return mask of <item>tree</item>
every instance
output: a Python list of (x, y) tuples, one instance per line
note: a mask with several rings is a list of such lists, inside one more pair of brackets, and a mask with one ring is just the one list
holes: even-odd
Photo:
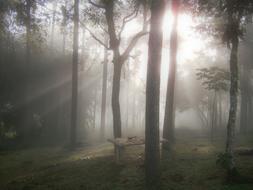
[(156, 189), (159, 182), (159, 162), (160, 158), (159, 143), (159, 114), (160, 78), (161, 55), (162, 53), (163, 37), (162, 24), (165, 11), (165, 0), (157, 0), (151, 2), (151, 15), (150, 32), (148, 46), (149, 46), (148, 55), (147, 75), (146, 96), (146, 111), (145, 142), (145, 167), (146, 179), (147, 187), (151, 189)]
[[(147, 34), (146, 28), (147, 22), (146, 18), (144, 18), (143, 29), (135, 35), (133, 36), (125, 50), (121, 54), (120, 50), (121, 40), (122, 36), (121, 36), (126, 24), (135, 18), (139, 11), (139, 2), (141, 2), (146, 5), (146, 1), (141, 1), (137, 1), (137, 5), (132, 12), (124, 17), (120, 28), (118, 32), (117, 32), (115, 20), (115, 5), (119, 1), (109, 0), (104, 0), (100, 2), (100, 4), (95, 3), (91, 0), (88, 1), (93, 5), (98, 8), (103, 10), (106, 19), (108, 31), (109, 39), (109, 48), (97, 38), (98, 41), (108, 49), (112, 50), (113, 54), (113, 64), (114, 68), (113, 73), (112, 98), (113, 125), (114, 138), (119, 138), (122, 136), (121, 127), (121, 117), (119, 97), (120, 93), (120, 84), (122, 67), (128, 58), (129, 55), (134, 47), (137, 43), (140, 38)], [(146, 6), (143, 6), (144, 8), (144, 15), (146, 15)]]
[(243, 23), (243, 18), (247, 15), (253, 13), (253, 2), (250, 0), (219, 0), (213, 1), (199, 0), (193, 2), (198, 6), (194, 7), (200, 12), (204, 12), (204, 14), (210, 17), (215, 19), (219, 18), (222, 24), (216, 25), (209, 27), (216, 37), (222, 37), (223, 42), (227, 44), (227, 45), (230, 50), (230, 57), (229, 61), (230, 65), (230, 103), (229, 116), (227, 126), (227, 132), (226, 147), (225, 152), (222, 156), (222, 158), (226, 158), (226, 163), (224, 166), (227, 170), (228, 176), (228, 180), (232, 180), (237, 172), (234, 159), (234, 146), (236, 126), (237, 107), (238, 101), (238, 81), (239, 77), (238, 70), (238, 54), (239, 38), (242, 37), (243, 33), (242, 27)]
[(79, 41), (78, 43), (79, 37), (79, 0), (75, 0), (74, 3), (74, 19), (73, 46), (73, 52), (72, 79), (72, 95), (71, 114), (71, 119), (70, 138), (70, 142), (71, 148), (74, 148), (76, 144), (76, 137), (77, 117), (77, 111), (78, 91), (78, 47)]
[(166, 103), (164, 120), (163, 133), (163, 138), (167, 140), (163, 142), (163, 149), (165, 150), (169, 150), (175, 139), (174, 135), (175, 121), (175, 111), (174, 100), (175, 88), (176, 72), (177, 58), (178, 40), (177, 27), (178, 17), (180, 2), (179, 0), (173, 0), (171, 10), (172, 8), (172, 13), (174, 16), (170, 40), (170, 64), (168, 80), (167, 84), (167, 88)]
[[(241, 42), (240, 51), (239, 49), (240, 75), (240, 93), (241, 97), (240, 112), (240, 134), (244, 135), (248, 133), (250, 131), (252, 124), (252, 105), (253, 107), (252, 100), (252, 89), (250, 79), (251, 79), (251, 75), (252, 49), (252, 42), (250, 41), (251, 35), (252, 37), (252, 32), (246, 30), (246, 34)], [(250, 28), (248, 27), (251, 26), (252, 20), (247, 19), (246, 22), (246, 28)]]
[(23, 105), (24, 103), (24, 109), (22, 119), (22, 126), (23, 130), (22, 130), (20, 135), (23, 140), (25, 140), (25, 135), (26, 137), (28, 133), (31, 126), (32, 116), (31, 95), (31, 86), (30, 84), (32, 80), (31, 79), (31, 59), (33, 36), (34, 35), (37, 28), (37, 26), (35, 22), (36, 19), (32, 13), (32, 11), (36, 12), (36, 5), (37, 1), (35, 0), (23, 0), (25, 1), (15, 2), (14, 5), (15, 9), (17, 13), (17, 17), (18, 24), (25, 27), (26, 34), (25, 38), (26, 42), (25, 41), (26, 46), (24, 74), (24, 94), (23, 96), (24, 100)]
[(212, 142), (215, 134), (216, 134), (217, 128), (217, 127), (221, 125), (221, 118), (222, 114), (221, 105), (221, 92), (223, 91), (227, 92), (229, 89), (229, 82), (230, 76), (229, 72), (224, 69), (217, 67), (212, 67), (208, 68), (204, 68), (198, 69), (196, 75), (198, 80), (200, 80), (203, 87), (207, 90), (213, 92), (213, 101), (212, 99), (211, 101), (212, 97), (209, 93), (208, 100), (208, 112), (210, 112), (206, 114), (210, 116), (210, 138)]
[(67, 29), (67, 24), (69, 17), (67, 7), (67, 0), (64, 0), (64, 5), (61, 6), (62, 20), (61, 26), (62, 36), (63, 37), (62, 40), (62, 50), (64, 55), (65, 55), (66, 43), (66, 37), (67, 33), (66, 29), (67, 31), (66, 27)]
[[(107, 91), (107, 83), (108, 67), (108, 53), (106, 48), (104, 46), (104, 54), (103, 69), (102, 90), (102, 94), (101, 111), (101, 139), (104, 139), (105, 135), (105, 131), (106, 117), (106, 107)], [(103, 43), (107, 44), (108, 42), (107, 37), (105, 37), (105, 42)]]

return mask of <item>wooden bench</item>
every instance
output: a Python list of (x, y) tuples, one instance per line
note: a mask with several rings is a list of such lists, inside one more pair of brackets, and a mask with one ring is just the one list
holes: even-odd
[[(115, 159), (117, 163), (119, 163), (121, 159), (123, 152), (125, 148), (126, 147), (140, 145), (144, 145), (145, 143), (145, 139), (140, 137), (127, 137), (129, 138), (124, 138), (108, 139), (109, 143), (110, 141), (113, 145), (114, 143), (115, 151)], [(167, 142), (169, 141), (167, 140), (162, 138), (161, 140), (160, 138), (160, 143)]]
[(117, 163), (119, 163), (121, 159), (123, 151), (124, 151), (125, 147), (140, 145), (144, 145), (145, 144), (145, 140), (143, 138), (137, 137), (127, 137), (129, 138), (124, 138), (108, 139), (109, 143), (110, 141), (113, 145), (114, 143), (115, 151), (115, 158)]

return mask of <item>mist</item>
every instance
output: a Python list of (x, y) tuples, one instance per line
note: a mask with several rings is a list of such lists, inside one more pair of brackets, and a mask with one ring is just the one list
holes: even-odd
[(252, 189), (253, 164), (252, 91), (253, 30), (252, 15), (253, 3), (249, 0), (241, 1), (237, 0), (233, 1), (163, 0), (152, 1), (142, 0), (91, 0), (87, 1), (81, 0), (24, 0), (16, 1), (0, 1), (0, 176), (0, 189), (71, 189), (103, 190), (145, 189), (149, 190), (166, 189)]

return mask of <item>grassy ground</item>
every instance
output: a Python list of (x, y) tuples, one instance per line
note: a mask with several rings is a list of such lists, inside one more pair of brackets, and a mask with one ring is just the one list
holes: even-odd
[[(125, 151), (124, 158), (121, 164), (115, 164), (113, 154), (113, 147), (109, 144), (104, 144), (93, 146), (80, 148), (71, 152), (61, 147), (38, 148), (16, 151), (0, 152), (0, 189), (3, 190), (144, 190), (144, 172), (143, 155), (144, 147), (140, 146), (129, 148)], [(224, 183), (225, 175), (224, 171), (215, 164), (217, 156), (224, 148), (217, 144), (211, 144), (206, 140), (194, 138), (189, 138), (186, 140), (179, 139), (175, 147), (175, 154), (168, 160), (161, 163), (162, 174), (161, 175), (161, 190), (253, 190), (253, 184), (235, 184), (229, 185)], [(253, 176), (253, 156), (237, 156), (237, 165), (241, 174), (245, 176)], [(253, 147), (253, 140), (244, 140), (239, 141), (238, 147)]]

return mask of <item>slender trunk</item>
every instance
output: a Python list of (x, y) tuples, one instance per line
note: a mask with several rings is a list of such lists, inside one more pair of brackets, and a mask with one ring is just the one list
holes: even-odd
[(218, 108), (219, 109), (217, 117), (218, 117), (218, 122), (219, 130), (221, 130), (222, 124), (222, 95), (220, 91), (219, 93)]
[(150, 28), (149, 43), (148, 58), (147, 75), (146, 98), (146, 102), (145, 141), (145, 169), (147, 189), (158, 189), (160, 172), (160, 159), (159, 136), (159, 107), (160, 85), (160, 70), (162, 53), (163, 39), (163, 34), (162, 27), (163, 19), (165, 11), (165, 0), (158, 0), (156, 1), (152, 1), (151, 8), (151, 19)]
[(65, 14), (67, 14), (67, 10), (66, 12), (67, 6), (67, 0), (65, 0), (64, 8), (65, 12), (64, 10), (63, 20), (63, 24), (62, 22), (63, 27), (62, 36), (63, 34), (62, 38), (63, 36), (62, 41), (63, 39), (62, 44), (63, 42), (62, 46), (62, 50), (64, 56), (65, 55), (66, 43), (66, 33), (67, 19)]
[(86, 59), (85, 44), (86, 39), (85, 38), (86, 30), (87, 29), (83, 28), (82, 41), (82, 47), (81, 62), (81, 71), (85, 71), (86, 67), (86, 60), (84, 59)]
[(247, 134), (247, 133), (250, 129), (252, 125), (252, 98), (249, 93), (248, 97), (248, 101), (247, 106), (248, 104), (247, 117), (247, 125), (245, 134)]
[(242, 64), (242, 70), (241, 77), (242, 75), (241, 82), (241, 96), (240, 119), (240, 133), (242, 134), (246, 134), (248, 115), (248, 100), (247, 83), (248, 77), (245, 75), (247, 74), (246, 69), (244, 64)]
[(97, 103), (97, 94), (98, 90), (96, 86), (95, 91), (94, 100), (93, 115), (93, 129), (97, 128), (96, 127), (96, 117)]
[(113, 126), (114, 138), (121, 138), (122, 134), (121, 129), (121, 116), (119, 99), (120, 89), (120, 83), (121, 73), (122, 63), (118, 61), (117, 61), (115, 62), (114, 63), (114, 69), (113, 78), (112, 95), (112, 103), (113, 121)]
[(73, 56), (72, 75), (72, 96), (71, 115), (71, 120), (70, 139), (70, 144), (72, 148), (75, 147), (76, 143), (76, 138), (77, 118), (77, 110), (78, 90), (78, 45), (79, 19), (79, 0), (75, 0), (74, 3), (74, 26), (73, 45)]
[(30, 84), (31, 80), (30, 81), (31, 69), (31, 37), (32, 33), (31, 22), (31, 9), (32, 3), (31, 5), (31, 0), (26, 0), (26, 23), (25, 21), (26, 29), (26, 57), (25, 73), (25, 78), (24, 98), (24, 103), (25, 107), (24, 116), (23, 120), (24, 120), (23, 126), (23, 130), (21, 136), (23, 139), (26, 136), (29, 130), (31, 123), (31, 119), (32, 115), (31, 108), (30, 95), (31, 91), (30, 88), (31, 88)]
[(110, 48), (113, 50), (113, 57), (114, 71), (113, 76), (112, 97), (112, 102), (113, 122), (113, 126), (114, 138), (120, 138), (122, 134), (121, 133), (121, 120), (120, 105), (119, 100), (120, 88), (121, 70), (123, 62), (121, 59), (119, 48), (119, 41), (116, 34), (114, 19), (114, 11), (113, 13), (114, 7), (114, 1), (108, 1), (107, 5), (106, 3), (105, 13), (107, 24), (108, 25), (109, 43)]
[(53, 50), (54, 41), (55, 27), (56, 15), (57, 1), (54, 1), (53, 4), (53, 13), (52, 22), (51, 35), (50, 46)]
[(211, 118), (211, 126), (210, 137), (210, 141), (212, 142), (214, 141), (214, 137), (216, 133), (217, 123), (217, 93), (218, 92), (214, 91), (213, 101), (212, 103)]
[(134, 91), (133, 95), (132, 99), (133, 97), (132, 102), (132, 128), (135, 128), (136, 126), (136, 121), (135, 123), (136, 119), (136, 110), (135, 112), (136, 106), (136, 94)]
[(177, 27), (178, 19), (178, 15), (180, 3), (178, 0), (173, 0), (172, 3), (172, 12), (174, 16), (171, 35), (170, 40), (170, 64), (168, 80), (167, 87), (166, 103), (165, 110), (164, 122), (163, 131), (163, 138), (167, 140), (163, 143), (163, 149), (169, 150), (172, 144), (174, 143), (175, 139), (174, 135), (175, 121), (175, 114), (174, 97), (175, 91), (176, 71), (177, 60), (178, 40)]
[(130, 127), (129, 126), (129, 87), (130, 77), (130, 73), (129, 64), (130, 60), (128, 60), (127, 65), (127, 76), (126, 81), (127, 79), (126, 83), (127, 81), (127, 92), (126, 97), (127, 95), (126, 102), (126, 128)]
[[(101, 140), (104, 140), (105, 136), (105, 132), (106, 118), (106, 107), (107, 91), (107, 84), (108, 68), (108, 55), (107, 50), (108, 49), (104, 48), (104, 55), (103, 68), (103, 72), (102, 91), (102, 95), (101, 112)], [(107, 38), (105, 38), (105, 44), (107, 44)]]
[(232, 42), (232, 46), (230, 58), (230, 70), (231, 74), (230, 99), (230, 104), (229, 117), (227, 127), (226, 151), (226, 155), (227, 154), (229, 159), (228, 162), (228, 174), (230, 178), (236, 170), (234, 159), (234, 145), (236, 125), (237, 104), (238, 83), (238, 47), (239, 43), (238, 36), (237, 37), (236, 34), (233, 37)]

